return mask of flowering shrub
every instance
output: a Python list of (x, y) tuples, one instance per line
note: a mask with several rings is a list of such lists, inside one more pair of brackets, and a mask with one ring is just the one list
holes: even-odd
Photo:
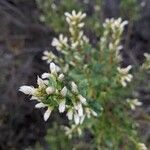
[[(128, 22), (121, 19), (107, 19), (103, 25), (103, 34), (97, 46), (93, 47), (90, 43), (89, 39), (85, 36), (83, 30), (84, 24), (83, 20), (87, 14), (80, 12), (77, 13), (74, 9), (71, 13), (65, 13), (67, 23), (68, 23), (70, 35), (67, 37), (62, 34), (59, 35), (59, 38), (53, 38), (52, 44), (57, 50), (59, 54), (59, 58), (52, 53), (54, 52), (45, 51), (42, 59), (46, 61), (49, 64), (50, 68), (49, 72), (41, 74), (41, 77), (37, 77), (37, 87), (22, 85), (19, 90), (26, 94), (31, 95), (31, 100), (37, 100), (36, 108), (47, 108), (44, 114), (44, 120), (47, 121), (52, 111), (57, 108), (60, 113), (65, 113), (69, 121), (68, 125), (63, 128), (69, 138), (73, 138), (76, 133), (82, 137), (86, 136), (86, 129), (91, 134), (92, 138), (90, 144), (91, 149), (134, 149), (145, 150), (147, 149), (145, 145), (139, 141), (138, 135), (136, 131), (136, 125), (128, 113), (130, 109), (135, 110), (136, 106), (141, 106), (142, 104), (136, 97), (132, 97), (133, 89), (129, 82), (134, 82), (134, 78), (133, 74), (135, 70), (131, 65), (124, 67), (120, 65), (122, 60), (120, 52), (122, 48), (120, 44), (122, 34), (125, 26)], [(140, 69), (149, 69), (149, 54), (145, 54), (146, 60)]]

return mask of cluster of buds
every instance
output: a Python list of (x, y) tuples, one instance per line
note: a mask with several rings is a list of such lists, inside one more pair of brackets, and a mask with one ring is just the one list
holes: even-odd
[[(78, 112), (80, 113), (78, 115), (74, 114), (75, 124), (73, 124), (69, 127), (66, 127), (65, 125), (65, 132), (68, 137), (71, 138), (74, 133), (78, 133), (79, 137), (82, 133), (82, 130), (80, 126), (78, 125), (81, 124), (83, 124), (81, 123), (85, 120), (84, 119), (86, 115), (89, 119), (92, 115), (93, 116), (97, 117), (97, 113), (93, 110), (88, 107), (85, 107), (84, 111), (85, 111), (84, 115), (81, 117), (79, 116), (82, 111), (83, 111), (80, 105)], [(67, 114), (69, 119), (72, 119), (73, 117), (73, 112), (68, 112)], [(75, 108), (77, 108), (76, 106)]]
[(150, 54), (146, 53), (144, 53), (145, 59), (144, 64), (143, 62), (142, 68), (148, 70), (150, 69)]
[(64, 112), (65, 110), (65, 98), (67, 93), (67, 89), (65, 85), (64, 87), (63, 81), (64, 75), (62, 74), (57, 75), (60, 70), (60, 68), (56, 65), (54, 63), (50, 63), (50, 69), (51, 73), (43, 73), (42, 76), (37, 78), (37, 83), (38, 87), (28, 86), (25, 85), (20, 87), (19, 91), (23, 92), (25, 94), (31, 95), (31, 100), (36, 100), (39, 102), (34, 106), (37, 108), (43, 108), (47, 107), (47, 110), (44, 115), (44, 120), (46, 121), (49, 117), (52, 111), (55, 107), (58, 107), (60, 113)]
[(121, 68), (119, 67), (117, 68), (119, 75), (119, 81), (123, 87), (126, 87), (127, 86), (127, 82), (131, 82), (131, 81), (133, 77), (130, 73), (129, 75), (129, 71), (131, 70), (132, 66), (130, 65), (125, 68)]
[[(59, 38), (53, 38), (52, 43), (51, 43), (57, 50), (67, 56), (67, 61), (70, 65), (75, 66), (74, 60), (80, 61), (82, 60), (81, 55), (77, 50), (74, 50), (75, 48), (80, 47), (84, 44), (82, 43), (88, 43), (89, 40), (88, 39), (83, 33), (83, 31), (81, 30), (84, 25), (85, 24), (81, 21), (86, 17), (86, 14), (81, 12), (76, 13), (74, 9), (71, 14), (67, 12), (65, 14), (67, 23), (69, 24), (69, 29), (71, 36), (70, 38), (66, 37), (62, 34), (59, 35)], [(53, 61), (57, 63), (61, 62), (60, 61), (60, 59), (58, 60), (56, 56), (51, 52), (45, 51), (44, 53), (44, 57), (43, 55), (42, 60), (46, 60), (48, 64), (49, 63)], [(62, 59), (61, 64), (62, 64), (66, 65), (66, 61), (65, 63)], [(68, 58), (69, 55), (73, 57), (69, 61)]]
[(83, 123), (84, 119), (87, 115), (88, 118), (92, 113), (93, 116), (97, 116), (97, 113), (93, 110), (88, 107), (87, 108), (87, 103), (85, 98), (80, 94), (79, 93), (77, 86), (74, 82), (71, 82), (71, 91), (73, 96), (71, 97), (74, 97), (73, 106), (71, 107), (69, 107), (69, 109), (67, 113), (67, 116), (69, 120), (73, 120), (73, 118), (76, 125), (81, 124)]
[(136, 106), (141, 106), (142, 105), (142, 101), (141, 103), (138, 99), (127, 99), (127, 103), (128, 103), (131, 109), (131, 110), (135, 110)]
[(119, 33), (118, 32), (119, 35), (122, 34), (124, 27), (124, 26), (128, 24), (128, 21), (123, 21), (123, 23), (121, 18), (116, 19), (112, 18), (110, 19), (106, 19), (104, 24), (102, 25), (105, 27), (109, 28), (113, 31), (117, 30)]
[(106, 50), (104, 49), (108, 49), (115, 55), (113, 56), (117, 61), (121, 61), (122, 59), (120, 53), (121, 48), (122, 50), (122, 45), (120, 45), (120, 40), (123, 32), (124, 26), (128, 24), (128, 22), (126, 21), (122, 21), (122, 19), (120, 18), (116, 19), (112, 18), (113, 19), (106, 19), (105, 23), (103, 24), (104, 30), (103, 36), (100, 41), (101, 51)]
[(74, 9), (71, 14), (67, 12), (65, 14), (67, 23), (69, 24), (69, 29), (71, 36), (71, 45), (73, 49), (74, 49), (81, 45), (85, 42), (88, 42), (88, 40), (86, 36), (84, 35), (82, 30), (81, 30), (84, 26), (85, 25), (82, 21), (86, 16), (86, 14), (81, 12), (81, 11), (77, 13), (76, 13)]
[(82, 124), (85, 118), (85, 117), (90, 118), (92, 116), (98, 117), (97, 116), (99, 115), (96, 112), (89, 107), (88, 106), (88, 105), (85, 98), (81, 95), (79, 93), (77, 86), (73, 81), (71, 84), (71, 91), (75, 100), (73, 103), (73, 107), (69, 107), (69, 109), (67, 113), (67, 116), (69, 120), (74, 120), (74, 123), (76, 124), (72, 124), (70, 127), (66, 127), (65, 125), (65, 132), (68, 137), (71, 138), (74, 133), (78, 133), (79, 137), (82, 133), (82, 130), (80, 126), (80, 124)]
[(92, 111), (91, 112), (91, 113), (96, 114), (96, 112), (94, 113), (94, 111), (89, 108), (88, 107), (86, 100), (79, 92), (77, 86), (74, 82), (71, 82), (71, 89), (67, 88), (67, 85), (65, 85), (64, 78), (64, 74), (60, 73), (60, 68), (52, 62), (51, 64), (50, 62), (50, 73), (43, 73), (42, 76), (37, 78), (37, 83), (38, 87), (36, 88), (32, 86), (28, 86), (24, 85), (20, 87), (19, 91), (23, 92), (24, 94), (31, 95), (31, 100), (36, 100), (39, 102), (34, 106), (37, 108), (43, 108), (47, 107), (47, 109), (44, 115), (44, 120), (46, 121), (49, 117), (53, 109), (57, 107), (60, 113), (63, 113), (66, 109), (68, 119), (73, 121), (76, 125), (81, 124), (82, 124), (86, 115), (87, 109)]

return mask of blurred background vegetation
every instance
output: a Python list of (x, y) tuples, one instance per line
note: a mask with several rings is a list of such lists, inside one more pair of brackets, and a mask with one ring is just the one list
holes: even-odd
[[(129, 20), (129, 24), (125, 31), (122, 42), (124, 46), (124, 49), (122, 53), (124, 59), (123, 64), (132, 64), (137, 66), (143, 62), (143, 53), (146, 52), (150, 53), (150, 0), (67, 0), (1, 0), (0, 3), (0, 80), (0, 149), (5, 150), (18, 150), (33, 149), (38, 150), (42, 149), (46, 150), (53, 149), (66, 149), (65, 145), (67, 142), (68, 149), (72, 149), (72, 143), (79, 145), (79, 149), (90, 149), (90, 135), (88, 135), (83, 144), (79, 139), (75, 139), (70, 142), (64, 135), (59, 125), (59, 124), (67, 122), (63, 119), (63, 115), (54, 114), (47, 123), (44, 122), (42, 116), (42, 111), (34, 109), (34, 102), (28, 102), (26, 97), (18, 92), (20, 85), (25, 84), (35, 84), (36, 76), (47, 70), (47, 65), (41, 60), (42, 52), (46, 49), (55, 51), (55, 49), (51, 47), (52, 38), (62, 32), (66, 33), (64, 12), (68, 11), (69, 13), (72, 9), (85, 11), (87, 15), (85, 32), (94, 46), (97, 41), (103, 32), (101, 26), (103, 21), (107, 18), (115, 17), (116, 18), (121, 17), (126, 20)], [(150, 143), (150, 116), (149, 118), (150, 110), (150, 88), (149, 84), (150, 78), (147, 74), (143, 77), (140, 77), (143, 82), (140, 87), (137, 87), (137, 94), (143, 101), (144, 105), (135, 112), (133, 116), (140, 124), (139, 130), (143, 139), (148, 146)]]

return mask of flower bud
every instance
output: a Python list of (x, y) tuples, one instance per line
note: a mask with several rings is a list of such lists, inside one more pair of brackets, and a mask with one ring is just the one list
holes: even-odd
[(58, 77), (59, 82), (60, 81), (63, 81), (64, 77), (64, 74), (60, 74)]
[(22, 93), (32, 95), (33, 94), (35, 90), (34, 87), (30, 86), (23, 85), (25, 86), (21, 86), (19, 89), (19, 91), (24, 92)]
[(65, 107), (66, 107), (65, 103), (66, 103), (64, 99), (59, 105), (59, 112), (62, 113), (65, 111)]
[(71, 88), (73, 89), (71, 89), (73, 93), (78, 93), (77, 85), (73, 82), (71, 82)]
[(48, 107), (48, 108), (44, 114), (44, 120), (47, 121), (50, 116), (51, 113), (53, 109), (52, 107)]
[(52, 87), (48, 87), (47, 89), (46, 87), (46, 93), (49, 95), (54, 93), (55, 91), (56, 90)]
[(38, 75), (37, 80), (37, 85), (38, 83), (39, 87), (44, 88), (45, 87), (45, 83), (44, 80), (42, 80)]
[(63, 88), (60, 93), (61, 93), (61, 95), (65, 97), (67, 93), (67, 89), (66, 86), (64, 87)]
[(35, 108), (43, 108), (47, 106), (46, 104), (45, 106), (45, 104), (41, 102), (37, 104), (36, 103)]
[(50, 77), (51, 76), (50, 73), (43, 73), (41, 77), (43, 78), (41, 79), (45, 79)]
[(73, 118), (73, 110), (71, 109), (66, 113), (68, 114), (66, 114), (69, 120), (72, 120)]
[(52, 74), (57, 74), (56, 66), (53, 62), (51, 63), (50, 64), (50, 70)]
[(85, 105), (87, 104), (86, 101), (86, 100), (82, 95), (78, 95), (78, 97), (81, 103)]

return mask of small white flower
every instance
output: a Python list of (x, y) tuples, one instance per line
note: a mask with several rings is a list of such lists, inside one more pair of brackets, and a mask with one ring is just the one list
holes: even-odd
[(44, 56), (42, 56), (42, 60), (46, 60), (48, 64), (49, 63), (54, 59), (57, 57), (53, 54), (53, 53), (48, 51), (45, 51), (43, 52)]
[(88, 118), (92, 117), (90, 116), (92, 115), (96, 117), (99, 115), (93, 110), (87, 107), (86, 109), (85, 107), (85, 112)]
[(85, 112), (87, 116), (87, 118), (90, 118), (91, 116), (91, 112), (89, 108), (85, 108)]
[(64, 74), (61, 73), (58, 77), (59, 82), (60, 81), (63, 81), (64, 77)]
[(118, 67), (119, 74), (120, 73), (125, 75), (129, 73), (128, 72), (131, 70), (132, 66), (130, 65), (125, 68), (122, 68)]
[(83, 37), (82, 37), (84, 42), (87, 43), (89, 43), (89, 41), (88, 37), (84, 35)]
[(71, 109), (69, 109), (66, 115), (67, 115), (68, 119), (71, 120), (73, 119), (73, 110)]
[(69, 31), (71, 34), (71, 35), (75, 35), (75, 30), (71, 27), (70, 26)]
[(46, 85), (45, 84), (44, 80), (42, 80), (38, 75), (37, 79), (37, 83), (40, 88), (45, 88)]
[(55, 63), (51, 62), (50, 65), (50, 69), (51, 73), (56, 75), (57, 73), (58, 71), (59, 73), (60, 69)]
[(35, 96), (33, 96), (29, 99), (31, 100), (35, 100), (39, 101), (41, 100), (37, 97)]
[(83, 135), (82, 134), (82, 132), (81, 128), (77, 127), (77, 131), (79, 136)]
[(65, 48), (66, 49), (68, 46), (67, 41), (68, 43), (68, 41), (67, 37), (65, 37), (61, 34), (60, 33), (59, 38), (60, 39), (54, 38), (52, 42), (52, 46), (56, 47), (56, 49), (60, 51), (61, 49), (63, 53)]
[(72, 46), (73, 50), (74, 49), (79, 45), (79, 41), (74, 41), (76, 42), (73, 42), (71, 46)]
[(50, 116), (51, 113), (53, 109), (52, 107), (48, 107), (48, 108), (44, 114), (44, 120), (47, 121)]
[(128, 21), (123, 21), (121, 24), (121, 26), (122, 28), (128, 24)]
[(84, 115), (80, 117), (80, 124), (82, 124), (85, 118), (85, 115)]
[(127, 82), (131, 82), (131, 81), (133, 77), (132, 75), (128, 73), (132, 67), (131, 65), (127, 66), (126, 68), (122, 68), (118, 67), (117, 69), (120, 75), (120, 81), (123, 87), (126, 87), (127, 85), (126, 81)]
[(52, 74), (57, 74), (56, 66), (53, 62), (51, 63), (50, 64), (50, 70)]
[(49, 80), (44, 80), (45, 85), (48, 86), (49, 82)]
[(76, 82), (71, 82), (71, 89), (73, 93), (78, 93), (78, 89), (76, 84), (74, 83)]
[(47, 87), (46, 89), (46, 93), (49, 95), (54, 93), (55, 91), (56, 90), (52, 87)]
[(37, 104), (36, 103), (35, 108), (43, 108), (47, 106), (47, 105), (41, 102)]
[(61, 45), (58, 39), (57, 38), (53, 38), (52, 45), (53, 46), (55, 47), (58, 46), (60, 47)]
[(75, 112), (74, 115), (74, 120), (76, 125), (80, 123), (80, 119), (79, 115)]
[(79, 117), (83, 116), (83, 108), (81, 103), (79, 102), (77, 103), (76, 103), (74, 107), (75, 107), (75, 108), (78, 112)]
[(143, 143), (138, 143), (138, 146), (139, 150), (148, 150), (145, 144)]
[(49, 73), (43, 73), (41, 77), (43, 79), (45, 79), (50, 78), (51, 74)]
[(77, 27), (82, 28), (85, 24), (83, 22), (77, 25), (79, 26)]
[[(77, 13), (76, 12), (74, 9), (72, 12), (72, 14), (71, 14), (67, 12), (65, 14), (67, 23), (70, 25), (77, 25), (78, 21), (79, 22), (86, 17), (86, 14), (81, 12), (81, 11)], [(82, 24), (81, 26), (83, 26)]]
[(59, 112), (62, 113), (66, 110), (65, 109), (66, 105), (65, 106), (66, 102), (64, 99), (59, 105)]
[(19, 91), (23, 92), (25, 94), (32, 95), (34, 93), (35, 89), (34, 87), (30, 86), (29, 86), (23, 85), (25, 86), (21, 86), (19, 89)]
[(86, 100), (87, 99), (82, 96), (82, 95), (78, 95), (78, 97), (81, 103), (85, 105), (87, 104)]
[(128, 21), (122, 21), (122, 19), (120, 18), (116, 19), (112, 18), (110, 19), (106, 19), (105, 24), (104, 22), (103, 27), (107, 29), (107, 28), (111, 29), (113, 33), (112, 32), (112, 37), (116, 31), (120, 32), (121, 34), (123, 32), (124, 26), (128, 24)]
[(93, 116), (97, 117), (98, 115), (96, 112), (91, 109), (91, 112)]
[(65, 97), (67, 93), (67, 89), (66, 86), (64, 87), (63, 88), (60, 93), (61, 93), (62, 96)]
[(127, 102), (130, 106), (132, 110), (135, 110), (136, 105), (137, 106), (141, 106), (142, 104), (143, 103), (137, 100), (139, 99), (127, 99)]

